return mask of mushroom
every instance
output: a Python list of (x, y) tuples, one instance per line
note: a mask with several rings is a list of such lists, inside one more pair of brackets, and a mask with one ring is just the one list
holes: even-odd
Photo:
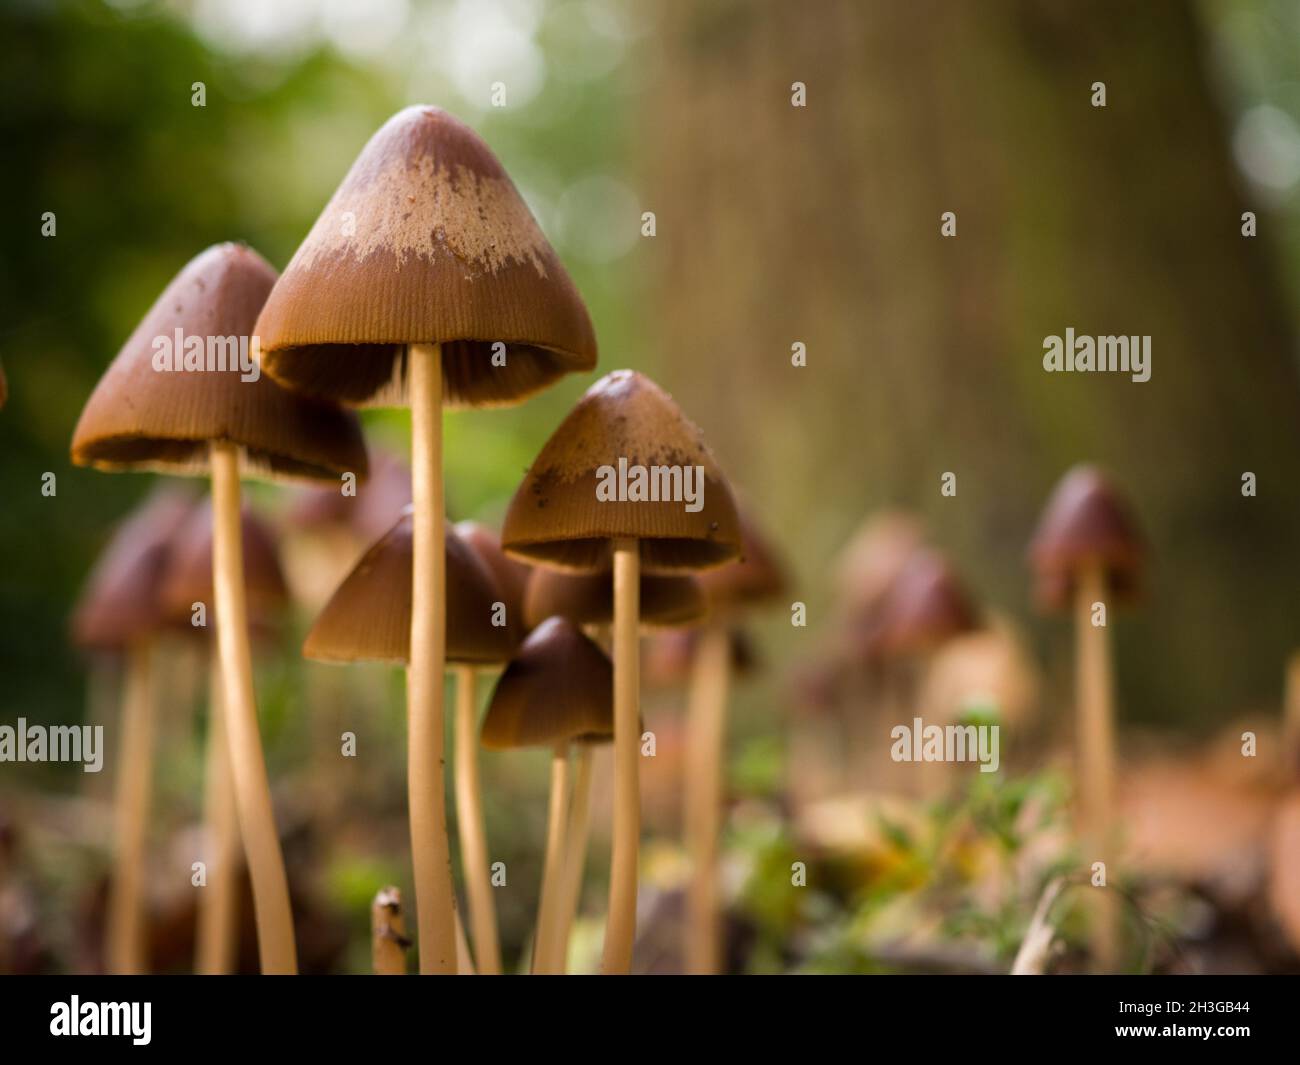
[(534, 974), (561, 973), (564, 959), (559, 955), (567, 868), (566, 817), (568, 810), (568, 753), (570, 744), (609, 736), (613, 729), (612, 674), (609, 658), (569, 620), (553, 616), (537, 626), (520, 648), (496, 684), (482, 728), (482, 744), (492, 751), (545, 745), (552, 748), (547, 838), (534, 947)]
[(597, 357), (593, 329), (580, 296), (500, 163), (473, 130), (438, 108), (414, 105), (394, 115), (369, 141), (283, 274), (258, 322), (268, 372), (289, 387), (356, 405), (408, 405), (411, 411), (414, 536), (412, 651), (408, 683), (408, 784), (421, 972), (455, 972), (454, 893), (450, 876), (443, 779), (443, 686), (446, 634), (443, 595), (444, 523), (442, 417), (443, 406), (499, 406), (520, 402), (569, 372), (592, 370)]
[[(979, 618), (966, 590), (949, 561), (937, 550), (926, 548), (914, 552), (890, 586), (875, 618), (874, 627), (865, 638), (866, 651), (892, 670), (895, 683), (892, 695), (885, 696), (886, 715), (899, 709), (895, 699), (924, 717), (919, 701), (926, 678), (938, 652), (952, 639), (979, 628)], [(930, 793), (941, 788), (946, 775), (941, 763), (921, 762), (918, 773), (911, 781), (915, 792)]]
[[(364, 478), (367, 459), (357, 419), (332, 405), (292, 395), (263, 374), (242, 372), (230, 350), (254, 355), (253, 322), (276, 277), (271, 267), (251, 249), (235, 243), (212, 246), (188, 263), (157, 300), (103, 376), (82, 413), (72, 440), (72, 461), (110, 471), (141, 469), (211, 476), (214, 510), (214, 606), (239, 820), (252, 882), (263, 972), (290, 973), (297, 971), (292, 914), (258, 725), (250, 660), (239, 524), (241, 475), (327, 480), (349, 473)], [(177, 339), (174, 368), (154, 369), (163, 339)], [(194, 354), (194, 363), (235, 368), (183, 368)]]
[(684, 949), (687, 972), (703, 975), (719, 973), (724, 955), (718, 883), (719, 845), (725, 792), (723, 774), (731, 656), (729, 624), (752, 607), (770, 604), (784, 595), (788, 583), (774, 551), (746, 511), (740, 512), (741, 559), (700, 576), (711, 606), (710, 623), (702, 630), (694, 658), (687, 713), (684, 832), (691, 872), (687, 895)]
[[(1090, 850), (1089, 862), (1111, 858), (1115, 767), (1115, 713), (1111, 654), (1106, 626), (1093, 623), (1096, 605), (1133, 598), (1146, 548), (1125, 500), (1097, 468), (1082, 464), (1071, 469), (1058, 484), (1045, 507), (1028, 550), (1041, 606), (1059, 612), (1073, 606), (1076, 641), (1076, 703), (1079, 768), (1079, 824), (1084, 842)], [(1093, 945), (1100, 967), (1109, 968), (1115, 959), (1118, 910), (1114, 905), (1101, 904), (1093, 933)]]
[(120, 716), (120, 744), (115, 772), (113, 872), (110, 880), (105, 950), (108, 970), (115, 973), (138, 974), (146, 968), (145, 902), (143, 884), (152, 781), (152, 755), (156, 706), (154, 687), (154, 649), (157, 635), (166, 623), (160, 593), (172, 540), (191, 506), (187, 495), (171, 489), (159, 490), (119, 526), (94, 569), (72, 618), (72, 642), (85, 649), (123, 654), (126, 665)]
[[(614, 652), (615, 776), (609, 912), (602, 966), (604, 973), (626, 973), (630, 968), (635, 933), (640, 811), (638, 784), (639, 730), (639, 576), (642, 568), (651, 573), (679, 573), (719, 566), (737, 557), (740, 541), (738, 520), (729, 487), (697, 429), (662, 389), (639, 373), (621, 369), (595, 383), (547, 441), (509, 505), (502, 536), (503, 548), (521, 558), (563, 569), (600, 572), (612, 567), (614, 587), (613, 648)], [(668, 489), (676, 472), (681, 495), (694, 486), (694, 502), (670, 498), (674, 492), (644, 490), (656, 472), (665, 472)], [(639, 490), (629, 478), (639, 476)]]
[[(533, 570), (524, 597), (525, 622), (532, 627), (550, 616), (562, 616), (593, 634), (606, 631), (613, 619), (613, 576), (609, 571), (597, 574), (574, 574), (539, 567)], [(594, 765), (594, 747), (611, 739), (613, 734), (576, 744), (569, 818), (566, 830), (567, 850), (563, 873), (559, 921), (556, 930), (554, 962), (563, 973), (567, 959), (569, 936), (578, 905), (590, 827), (590, 796)], [(640, 574), (638, 595), (641, 627), (646, 630), (663, 631), (699, 624), (707, 614), (707, 603), (698, 577)]]
[[(447, 620), (447, 659), (458, 671), (455, 780), (462, 859), (478, 972), (497, 975), (501, 970), (495, 911), (492, 899), (476, 754), (474, 670), (507, 661), (515, 645), (509, 627), (494, 624), (495, 606), (501, 595), (493, 575), (477, 553), (451, 529), (444, 537)], [(409, 506), (389, 531), (367, 551), (321, 611), (306, 639), (303, 653), (308, 658), (333, 662), (372, 660), (406, 664), (410, 666), (414, 516)]]
[[(209, 656), (209, 709), (203, 801), (207, 852), (205, 889), (199, 896), (195, 957), (195, 971), (204, 975), (233, 973), (237, 962), (240, 873), (240, 842), (233, 777), (222, 702), (220, 661), (213, 641)], [(201, 604), (211, 609), (213, 593), (213, 527), (211, 497), (196, 505), (176, 533), (161, 593), (162, 607), (174, 625), (192, 627), (195, 608)], [(244, 563), (245, 592), (251, 632), (268, 631), (289, 600), (271, 528), (246, 505), (241, 512), (241, 552)]]

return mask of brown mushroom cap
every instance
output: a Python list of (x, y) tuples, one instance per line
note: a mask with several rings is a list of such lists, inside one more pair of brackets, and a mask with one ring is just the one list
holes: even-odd
[(1098, 468), (1082, 464), (1071, 469), (1058, 484), (1045, 507), (1029, 548), (1030, 561), (1037, 578), (1037, 595), (1044, 608), (1058, 610), (1068, 607), (1076, 575), (1083, 566), (1098, 564), (1104, 568), (1109, 589), (1122, 599), (1131, 599), (1137, 592), (1145, 550), (1144, 542), (1127, 502)]
[(454, 526), (455, 531), (477, 554), (494, 576), (507, 610), (509, 624), (521, 640), (532, 626), (526, 619), (524, 607), (525, 591), (533, 568), (506, 555), (501, 547), (499, 537), (491, 529), (475, 521), (461, 521)]
[[(175, 534), (161, 593), (161, 606), (173, 623), (188, 624), (194, 602), (213, 603), (212, 520), (211, 497), (205, 497), (191, 512)], [(249, 616), (256, 623), (264, 623), (284, 608), (288, 599), (288, 591), (278, 555), (274, 535), (268, 524), (245, 505), (241, 513), (241, 537), (244, 575)]]
[(778, 560), (776, 550), (760, 531), (747, 510), (740, 510), (741, 556), (737, 561), (703, 573), (700, 577), (712, 608), (722, 610), (737, 610), (770, 602), (784, 595), (787, 587), (785, 570)]
[[(305, 641), (303, 653), (306, 658), (332, 662), (370, 660), (403, 663), (408, 662), (412, 604), (413, 526), (411, 507), (407, 509), (389, 531), (367, 551), (322, 610)], [(493, 625), (494, 605), (503, 599), (492, 575), (480, 558), (450, 527), (446, 532), (446, 656), (448, 663), (487, 665), (508, 660), (514, 645), (508, 627)]]
[[(542, 389), (564, 374), (596, 367), (596, 344), (591, 322), (578, 292), (506, 172), (481, 138), (463, 123), (438, 108), (413, 105), (395, 115), (371, 138), (278, 281), (258, 321), (268, 373), (293, 389), (355, 405), (405, 405), (406, 344), (441, 343), (446, 405), (475, 407), (513, 404)], [(493, 365), (493, 343), (505, 344), (504, 365)]]
[[(639, 540), (642, 567), (650, 572), (676, 573), (715, 567), (738, 557), (741, 531), (730, 489), (700, 433), (665, 391), (638, 372), (620, 369), (593, 385), (547, 441), (509, 505), (502, 535), (503, 546), (511, 554), (569, 569), (599, 571), (610, 568), (611, 542), (622, 537)], [(676, 467), (683, 477), (688, 468), (703, 467), (702, 507), (692, 514), (681, 500), (602, 500), (597, 496), (602, 467), (617, 472), (623, 458), (628, 468)]]
[(199, 338), (216, 352), (215, 338), (231, 338), (249, 345), (256, 317), (275, 279), (275, 272), (254, 250), (229, 242), (209, 248), (188, 263), (162, 293), (102, 377), (83, 410), (72, 440), (72, 461), (110, 471), (140, 469), (179, 474), (207, 474), (210, 442), (224, 441), (239, 445), (244, 471), (253, 476), (333, 479), (345, 472), (366, 474), (366, 452), (356, 416), (331, 404), (298, 396), (280, 387), (264, 373), (246, 382), (238, 369), (155, 370), (155, 339)]
[(285, 516), (291, 526), (304, 529), (336, 526), (352, 530), (361, 542), (369, 544), (385, 533), (412, 501), (411, 473), (407, 466), (389, 452), (372, 449), (370, 456), (370, 474), (364, 484), (357, 485), (355, 495), (344, 495), (340, 485), (324, 486), (302, 486)]
[(572, 742), (593, 742), (613, 735), (612, 665), (605, 653), (570, 621), (555, 616), (544, 621), (526, 639), (498, 681), (483, 722), (481, 738), (485, 748), (497, 750)]
[(118, 650), (160, 629), (167, 621), (160, 596), (175, 535), (193, 506), (189, 495), (167, 488), (157, 491), (119, 525), (93, 569), (72, 618), (71, 631), (73, 643), (88, 649)]
[[(598, 574), (575, 574), (538, 567), (532, 571), (524, 597), (524, 620), (531, 629), (550, 616), (564, 616), (576, 625), (609, 624), (613, 619), (613, 574), (609, 571)], [(670, 628), (698, 624), (708, 613), (708, 604), (698, 579), (691, 576), (660, 576), (642, 573), (639, 584), (640, 622), (645, 628)]]
[(880, 650), (888, 654), (910, 654), (930, 652), (952, 637), (977, 627), (977, 615), (965, 590), (948, 561), (938, 552), (928, 549), (915, 552), (894, 583), (881, 609), (880, 626), (877, 634)]

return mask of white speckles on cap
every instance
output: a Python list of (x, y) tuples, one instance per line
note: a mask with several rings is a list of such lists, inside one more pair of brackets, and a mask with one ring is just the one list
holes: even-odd
[(296, 254), (290, 266), (308, 269), (344, 255), (361, 260), (376, 252), (391, 252), (401, 267), (410, 256), (432, 259), (448, 253), (476, 274), (494, 274), (510, 263), (531, 264), (539, 276), (545, 278), (549, 244), (510, 179), (482, 175), (463, 165), (443, 166), (431, 155), (423, 155), (410, 161), (392, 157), (374, 170), (354, 174), (337, 192)]

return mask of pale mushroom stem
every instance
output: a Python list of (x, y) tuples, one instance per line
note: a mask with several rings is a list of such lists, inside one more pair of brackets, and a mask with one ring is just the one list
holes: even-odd
[(553, 974), (557, 971), (554, 958), (555, 934), (561, 897), (560, 891), (566, 851), (565, 836), (566, 817), (568, 806), (568, 743), (560, 743), (554, 748), (551, 762), (547, 836), (534, 946), (533, 974)]
[(496, 916), (489, 873), (489, 863), (478, 761), (476, 709), (476, 671), (473, 666), (463, 665), (456, 669), (455, 774), (456, 813), (458, 820), (462, 868), (478, 972), (488, 976), (501, 974), (500, 950)]
[(582, 876), (585, 865), (590, 831), (590, 803), (593, 772), (593, 744), (579, 742), (576, 752), (568, 821), (566, 828), (566, 849), (559, 917), (557, 922), (554, 958), (558, 973), (564, 974), (567, 970), (570, 937), (581, 895)]
[(209, 975), (233, 973), (237, 960), (237, 927), (239, 855), (240, 842), (228, 743), (225, 726), (219, 660), (214, 652), (209, 661), (209, 729), (207, 737), (204, 798), (207, 864), (206, 884), (199, 895), (196, 952), (196, 972)]
[(298, 966), (286, 872), (275, 823), (273, 805), (258, 723), (249, 643), (243, 570), (238, 451), (234, 444), (214, 441), (211, 448), (214, 602), (226, 728), (240, 830), (252, 887), (262, 973), (295, 975)]
[(144, 890), (147, 830), (152, 780), (151, 768), (155, 712), (151, 643), (144, 640), (128, 648), (121, 720), (121, 749), (116, 768), (115, 803), (115, 860), (108, 901), (106, 952), (109, 972), (120, 974), (138, 974), (147, 970)]
[(458, 909), (454, 913), (454, 922), (458, 971), (458, 975), (476, 975), (475, 966), (463, 925)]
[(371, 910), (372, 952), (372, 967), (375, 975), (405, 975), (407, 970), (406, 950), (409, 945), (405, 930), (401, 907), (401, 898), (399, 889), (390, 886), (380, 890), (373, 900)]
[(455, 974), (457, 970), (455, 931), (455, 903), (446, 820), (444, 768), (445, 578), (445, 513), (442, 467), (442, 359), (439, 345), (413, 344), (408, 347), (408, 371), (412, 432), (413, 579), (408, 700), (408, 798), (419, 946), (419, 965), (421, 974)]
[(630, 971), (635, 937), (640, 824), (639, 767), (639, 546), (636, 540), (622, 539), (615, 541), (613, 555), (614, 577), (614, 803), (609, 904), (601, 970), (607, 974), (625, 974)]
[(730, 666), (730, 646), (726, 628), (716, 624), (708, 626), (701, 634), (692, 673), (688, 715), (685, 827), (691, 874), (687, 896), (684, 951), (688, 973), (710, 975), (721, 971), (722, 943), (718, 881), (719, 845), (723, 799), (723, 769)]
[(1086, 848), (1085, 863), (1089, 870), (1094, 862), (1104, 861), (1107, 869), (1107, 888), (1092, 888), (1096, 895), (1092, 936), (1093, 953), (1098, 967), (1107, 972), (1113, 968), (1117, 957), (1118, 912), (1109, 883), (1116, 870), (1113, 863), (1114, 729), (1114, 695), (1108, 629), (1093, 624), (1094, 603), (1106, 603), (1105, 573), (1101, 566), (1094, 564), (1082, 568), (1077, 576), (1075, 609), (1079, 770), (1079, 810), (1081, 837)]

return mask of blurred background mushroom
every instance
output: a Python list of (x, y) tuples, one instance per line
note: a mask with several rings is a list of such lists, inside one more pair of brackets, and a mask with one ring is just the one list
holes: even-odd
[(125, 671), (118, 733), (113, 841), (113, 870), (109, 884), (105, 955), (109, 972), (135, 975), (147, 971), (146, 918), (150, 885), (147, 849), (154, 764), (153, 755), (158, 696), (155, 687), (155, 645), (168, 620), (162, 600), (163, 585), (175, 537), (192, 505), (188, 496), (174, 489), (159, 489), (117, 529), (92, 573), (72, 620), (73, 642), (87, 650), (116, 652), (125, 658)]
[[(1076, 746), (1078, 761), (1078, 811), (1087, 867), (1099, 861), (1113, 866), (1115, 841), (1114, 806), (1116, 745), (1115, 690), (1108, 623), (1110, 609), (1135, 596), (1146, 549), (1126, 502), (1098, 468), (1080, 465), (1066, 473), (1048, 501), (1030, 546), (1030, 560), (1035, 572), (1038, 599), (1046, 610), (1072, 610), (1076, 642), (1075, 677)], [(1112, 969), (1118, 952), (1118, 904), (1103, 890), (1096, 911), (1095, 946), (1103, 972)]]

